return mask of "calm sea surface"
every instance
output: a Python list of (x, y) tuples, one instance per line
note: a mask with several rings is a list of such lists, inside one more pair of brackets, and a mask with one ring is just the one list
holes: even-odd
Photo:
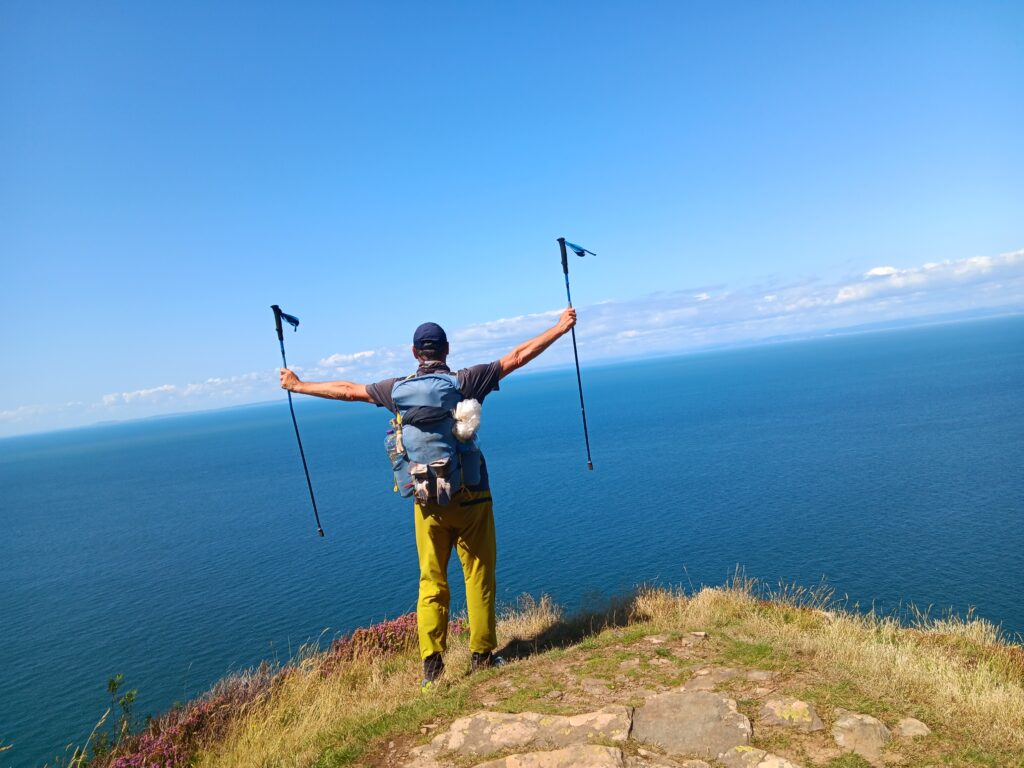
[[(513, 376), (486, 402), (481, 436), (491, 471), (499, 538), (499, 596), (510, 603), (521, 593), (548, 593), (569, 609), (645, 582), (692, 586), (723, 583), (739, 564), (762, 581), (813, 585), (825, 577), (839, 594), (889, 613), (912, 603), (964, 612), (971, 606), (1012, 634), (1024, 629), (1024, 317), (747, 349), (583, 370), (596, 472), (586, 472), (574, 371)], [(382, 445), (387, 415), (371, 406), (298, 399), (297, 410), (327, 538), (317, 539), (286, 403), (0, 440), (0, 740), (15, 747), (0, 756), (0, 766), (35, 766), (85, 738), (106, 705), (106, 679), (119, 671), (139, 692), (139, 713), (155, 712), (200, 693), (223, 674), (269, 659), (286, 660), (301, 643), (414, 610), (417, 576), (410, 504), (393, 495)], [(452, 560), (455, 603), (463, 603), (457, 559)]]

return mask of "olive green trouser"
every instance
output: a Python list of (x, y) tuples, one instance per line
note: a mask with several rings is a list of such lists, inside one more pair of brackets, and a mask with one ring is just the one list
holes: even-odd
[(444, 507), (433, 504), (415, 504), (415, 533), (420, 570), (417, 616), (419, 643), (422, 658), (445, 651), (447, 638), (450, 596), (447, 573), (452, 546), (456, 547), (464, 573), (470, 633), (470, 652), (485, 653), (496, 648), (495, 587), (496, 544), (492, 503), (490, 491), (463, 491)]

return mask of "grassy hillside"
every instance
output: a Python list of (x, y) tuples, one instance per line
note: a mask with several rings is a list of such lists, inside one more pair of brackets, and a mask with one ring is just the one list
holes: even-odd
[(420, 662), (415, 647), (415, 618), (410, 616), (362, 630), (324, 652), (309, 653), (280, 670), (263, 668), (225, 680), (206, 696), (151, 723), (143, 733), (124, 737), (112, 754), (88, 759), (80, 753), (73, 765), (232, 768), (259, 766), (401, 766), (411, 749), (441, 731), (455, 718), (478, 710), (576, 715), (613, 703), (639, 707), (650, 694), (674, 689), (710, 670), (757, 670), (745, 677), (722, 674), (720, 689), (755, 723), (765, 696), (781, 693), (813, 704), (826, 729), (811, 734), (755, 725), (751, 744), (801, 765), (852, 768), (870, 765), (861, 756), (840, 750), (828, 732), (840, 708), (865, 713), (889, 724), (914, 716), (931, 727), (928, 737), (893, 740), (886, 749), (883, 763), (904, 766), (959, 766), (1024, 767), (1024, 648), (1005, 642), (990, 623), (975, 619), (919, 620), (909, 628), (890, 618), (845, 611), (829, 604), (828, 595), (794, 589), (768, 595), (751, 581), (739, 580), (728, 588), (706, 588), (693, 595), (648, 589), (599, 613), (566, 618), (547, 600), (524, 600), (499, 623), (499, 638), (511, 663), (502, 668), (468, 676), (469, 655), (460, 623), (455, 623), (444, 683), (429, 694), (419, 693)]

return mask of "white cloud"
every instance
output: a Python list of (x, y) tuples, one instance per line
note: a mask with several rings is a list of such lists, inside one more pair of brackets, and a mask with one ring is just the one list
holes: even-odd
[(172, 392), (176, 392), (179, 389), (174, 384), (166, 384), (158, 386), (126, 392), (106, 394), (102, 398), (103, 405), (110, 406), (121, 404), (130, 404), (136, 401), (150, 400)]
[(477, 324), (456, 330), (451, 338), (451, 346), (468, 345), (500, 339), (504, 339), (511, 332), (519, 332), (525, 328), (537, 328), (541, 330), (551, 325), (554, 319), (560, 315), (561, 310), (550, 310), (542, 312), (521, 315), (509, 318), (502, 318)]
[(168, 384), (126, 392), (105, 394), (92, 408), (110, 411), (124, 411), (128, 406), (143, 411), (155, 404), (178, 404), (184, 407), (192, 407), (199, 401), (205, 408), (237, 402), (244, 402), (261, 389), (265, 389), (269, 382), (278, 380), (274, 371), (262, 371), (224, 377), (212, 377), (200, 382), (193, 382), (180, 385)]
[(378, 354), (372, 350), (368, 350), (348, 354), (336, 353), (320, 360), (319, 365), (325, 368), (342, 366), (363, 360), (367, 360)]
[[(581, 360), (591, 364), (606, 359), (671, 353), (783, 337), (808, 336), (866, 324), (903, 321), (943, 313), (989, 311), (1024, 311), (1024, 250), (995, 256), (979, 256), (952, 261), (928, 262), (916, 267), (879, 266), (835, 284), (811, 280), (778, 285), (665, 291), (630, 300), (601, 302), (578, 308), (577, 338)], [(213, 377), (193, 383), (172, 383), (105, 395), (95, 403), (72, 402), (59, 405), (27, 405), (0, 411), (0, 422), (8, 433), (44, 426), (64, 426), (113, 417), (123, 418), (268, 400), (280, 396), (276, 368), (236, 375)], [(518, 344), (552, 326), (562, 309), (557, 308), (465, 326), (450, 333), (453, 368), (497, 359)], [(407, 343), (370, 350), (336, 352), (308, 366), (292, 366), (304, 379), (370, 382), (410, 372), (414, 363)], [(554, 344), (531, 368), (553, 367), (572, 363), (572, 346), (563, 342)]]
[(833, 301), (837, 304), (864, 300), (885, 295), (892, 295), (970, 285), (988, 281), (997, 275), (1020, 276), (1021, 268), (1024, 263), (1024, 250), (993, 257), (978, 256), (956, 261), (930, 262), (918, 267), (899, 269), (891, 266), (875, 268), (866, 273), (863, 279), (839, 287)]
[(190, 383), (181, 388), (180, 392), (183, 397), (215, 396), (222, 398), (232, 398), (248, 394), (254, 391), (257, 385), (270, 379), (270, 375), (264, 372), (251, 372), (246, 374), (228, 377), (214, 377), (198, 383)]
[(60, 404), (41, 404), (25, 405), (10, 409), (0, 410), (0, 424), (16, 425), (37, 423), (42, 420), (56, 418), (66, 414), (74, 414), (81, 411), (86, 405), (81, 401), (70, 401)]

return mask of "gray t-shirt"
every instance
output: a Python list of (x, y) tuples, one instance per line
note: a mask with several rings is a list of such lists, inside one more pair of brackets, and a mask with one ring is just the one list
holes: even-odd
[[(490, 363), (477, 365), (459, 370), (456, 374), (459, 389), (465, 399), (475, 399), (482, 403), (488, 394), (499, 389), (501, 370), (500, 362), (496, 361)], [(392, 395), (394, 384), (403, 379), (398, 377), (386, 379), (366, 386), (367, 391), (374, 404), (396, 414), (396, 409)], [(424, 375), (430, 373), (442, 373), (451, 374), (451, 370), (443, 363), (429, 362), (420, 365), (416, 375)], [(468, 486), (470, 491), (489, 490), (489, 479), (485, 460), (481, 457), (481, 481), (479, 485)]]

